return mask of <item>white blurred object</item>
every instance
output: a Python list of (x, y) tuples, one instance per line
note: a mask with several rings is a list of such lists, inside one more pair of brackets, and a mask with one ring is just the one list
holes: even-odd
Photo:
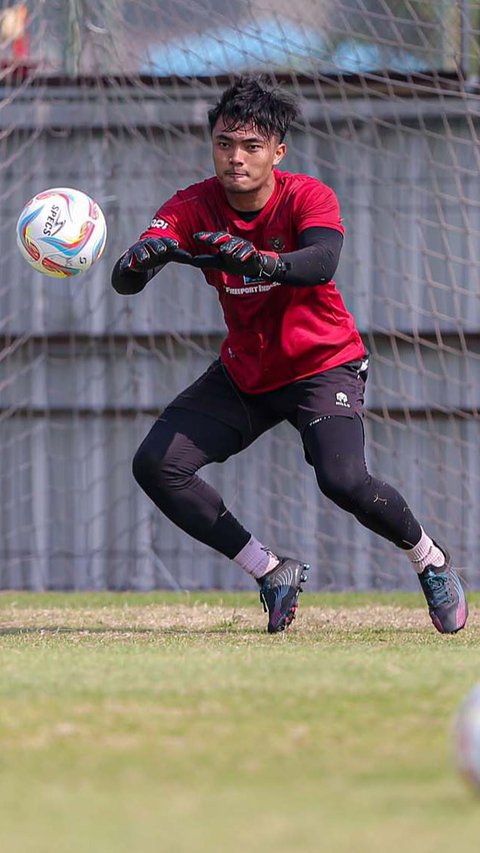
[(460, 772), (469, 784), (480, 792), (480, 684), (476, 684), (465, 697), (458, 710), (454, 723), (454, 746), (456, 763)]

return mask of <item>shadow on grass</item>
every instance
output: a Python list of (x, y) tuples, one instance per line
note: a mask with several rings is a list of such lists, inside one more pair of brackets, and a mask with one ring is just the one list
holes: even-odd
[(463, 642), (457, 635), (439, 635), (431, 630), (409, 626), (368, 626), (358, 629), (338, 626), (333, 630), (324, 626), (298, 626), (291, 630), (268, 635), (266, 627), (246, 626), (236, 623), (227, 622), (211, 626), (202, 627), (185, 625), (159, 627), (123, 626), (98, 626), (86, 627), (61, 625), (57, 626), (0, 627), (0, 637), (35, 638), (75, 637), (79, 640), (93, 638), (108, 637), (114, 643), (115, 637), (119, 641), (141, 639), (146, 641), (175, 640), (223, 639), (236, 641), (265, 638), (270, 643), (286, 642), (290, 645), (314, 646), (312, 645), (338, 646), (377, 647), (415, 643), (423, 646), (439, 642), (463, 646), (467, 644), (467, 636)]
[(111, 635), (115, 634), (153, 636), (169, 635), (174, 636), (201, 636), (206, 635), (215, 636), (252, 634), (253, 635), (261, 635), (266, 634), (266, 629), (252, 627), (228, 626), (223, 626), (200, 628), (182, 626), (174, 627), (156, 628), (101, 626), (88, 628), (65, 626), (39, 626), (37, 627), (0, 628), (0, 636), (47, 635), (69, 634), (74, 635)]

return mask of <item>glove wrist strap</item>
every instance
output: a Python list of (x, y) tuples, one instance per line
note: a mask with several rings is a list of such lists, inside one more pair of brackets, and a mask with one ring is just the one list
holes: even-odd
[(261, 267), (260, 272), (260, 276), (264, 279), (282, 281), (283, 277), (286, 272), (286, 266), (281, 257), (277, 254), (272, 254), (260, 253), (260, 263)]

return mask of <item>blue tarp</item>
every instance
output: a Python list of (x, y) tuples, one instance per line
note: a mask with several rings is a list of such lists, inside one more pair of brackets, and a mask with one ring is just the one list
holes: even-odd
[(226, 73), (261, 70), (271, 67), (303, 71), (313, 64), (323, 63), (327, 56), (322, 35), (312, 30), (305, 30), (289, 22), (280, 24), (273, 19), (244, 26), (240, 29), (226, 27), (173, 40), (166, 44), (151, 46), (148, 60), (142, 68), (142, 72), (161, 75), (196, 76), (218, 75)]
[(403, 73), (414, 73), (426, 70), (426, 63), (422, 62), (420, 58), (404, 50), (396, 50), (380, 45), (358, 41), (351, 39), (341, 42), (337, 47), (332, 57), (332, 65), (339, 70), (349, 73), (358, 73), (388, 68), (392, 71)]
[(141, 68), (141, 72), (163, 76), (177, 75), (182, 77), (219, 75), (252, 71), (278, 70), (304, 72), (318, 70), (336, 72), (356, 73), (384, 69), (407, 73), (422, 71), (426, 66), (419, 58), (407, 51), (396, 50), (380, 45), (349, 39), (341, 41), (333, 51), (319, 31), (302, 27), (288, 21), (279, 22), (273, 18), (245, 25), (240, 29), (224, 27), (175, 39), (165, 44), (151, 46), (148, 59)]

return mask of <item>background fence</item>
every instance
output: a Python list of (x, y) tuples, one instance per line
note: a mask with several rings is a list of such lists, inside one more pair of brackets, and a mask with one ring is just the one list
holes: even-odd
[[(398, 486), (428, 531), (447, 543), (471, 586), (480, 584), (476, 559), (480, 509), (479, 410), (480, 395), (479, 158), (480, 101), (476, 79), (479, 2), (302, 2), (295, 11), (268, 3), (218, 4), (71, 0), (67, 3), (16, 4), (1, 15), (0, 160), (0, 444), (0, 582), (3, 587), (60, 588), (249, 587), (249, 579), (222, 557), (189, 539), (158, 513), (134, 482), (129, 468), (135, 449), (165, 404), (205, 368), (217, 352), (225, 330), (216, 299), (197, 271), (171, 265), (140, 296), (125, 298), (114, 293), (109, 284), (112, 263), (148, 223), (157, 206), (177, 189), (212, 173), (206, 111), (236, 71), (263, 70), (299, 97), (302, 117), (290, 135), (285, 169), (316, 175), (338, 192), (347, 233), (336, 281), (373, 357), (367, 399), (368, 462), (372, 472)], [(296, 432), (282, 425), (235, 459), (204, 472), (247, 528), (273, 547), (304, 557), (312, 566), (310, 588), (417, 588), (404, 558), (319, 494), (312, 469), (305, 464)], [(107, 218), (109, 237), (104, 257), (87, 275), (67, 282), (44, 278), (28, 269), (15, 247), (14, 224), (25, 201), (43, 188), (60, 185), (81, 188), (99, 201)]]

